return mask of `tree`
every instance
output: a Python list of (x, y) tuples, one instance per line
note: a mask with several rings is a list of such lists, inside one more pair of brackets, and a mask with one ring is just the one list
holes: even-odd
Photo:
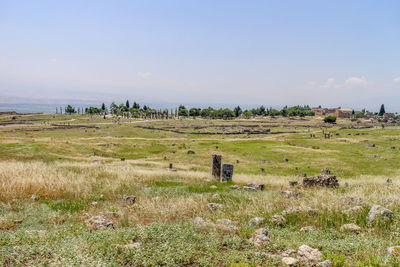
[(382, 104), (380, 108), (380, 110), (378, 114), (380, 116), (382, 116), (386, 113), (385, 110), (384, 104)]
[(106, 110), (105, 103), (102, 103), (101, 109), (104, 111)]
[(337, 118), (334, 116), (328, 116), (324, 118), (324, 122), (327, 123), (335, 123)]
[(110, 106), (110, 110), (111, 114), (116, 115), (118, 114), (119, 110), (119, 109), (118, 105), (114, 102), (112, 102), (112, 104)]
[(233, 111), (235, 115), (235, 117), (239, 117), (242, 113), (242, 108), (241, 110), (240, 106), (236, 106), (238, 107), (235, 107)]
[(191, 108), (189, 111), (189, 116), (191, 116), (196, 117), (200, 115), (200, 111), (202, 111), (198, 108)]
[(136, 109), (140, 109), (140, 105), (134, 101), (134, 104), (133, 102), (132, 108)]
[(126, 100), (126, 103), (125, 105), (129, 110), (130, 106), (129, 100)]
[(181, 116), (187, 116), (189, 115), (188, 110), (184, 107), (186, 106), (180, 105), (178, 109), (178, 115)]
[(72, 113), (76, 113), (75, 109), (70, 105), (68, 105), (65, 109), (65, 113), (69, 114), (70, 116)]

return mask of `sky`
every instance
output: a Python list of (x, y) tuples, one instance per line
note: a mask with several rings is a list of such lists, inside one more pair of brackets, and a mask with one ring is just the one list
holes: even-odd
[(150, 103), (179, 103), (197, 105), (262, 105), (276, 107), (287, 105), (321, 105), (330, 107), (365, 108), (376, 111), (383, 102), (388, 111), (400, 111), (400, 1), (350, 1), (294, 0), (236, 1), (232, 0), (170, 1), (124, 1), (78, 0), (58, 1), (0, 0), (0, 102), (18, 102), (62, 100), (96, 102), (104, 102), (129, 100)]

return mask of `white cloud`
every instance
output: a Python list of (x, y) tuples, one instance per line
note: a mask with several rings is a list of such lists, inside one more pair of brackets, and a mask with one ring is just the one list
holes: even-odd
[(138, 72), (137, 74), (140, 78), (145, 79), (150, 78), (152, 75), (152, 73), (148, 72)]
[(394, 78), (393, 81), (395, 83), (400, 83), (400, 77), (396, 77), (398, 78)]
[(367, 85), (368, 83), (365, 77), (363, 76), (359, 77), (350, 77), (345, 81), (345, 85), (346, 85), (350, 87), (354, 86)]
[(324, 88), (330, 88), (334, 87), (335, 83), (335, 79), (334, 78), (330, 78), (321, 86)]

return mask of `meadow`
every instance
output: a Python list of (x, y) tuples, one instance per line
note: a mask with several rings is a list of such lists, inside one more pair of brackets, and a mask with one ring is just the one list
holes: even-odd
[[(299, 247), (305, 244), (322, 252), (321, 261), (330, 260), (333, 266), (400, 266), (400, 254), (387, 252), (389, 247), (400, 245), (400, 181), (399, 176), (400, 154), (400, 126), (362, 123), (341, 119), (334, 125), (322, 123), (322, 118), (274, 118), (247, 120), (212, 120), (192, 119), (143, 121), (123, 118), (119, 119), (82, 115), (27, 115), (0, 117), (0, 265), (5, 266), (63, 266), (67, 265), (102, 266), (284, 266), (281, 255), (289, 253), (294, 258)], [(302, 178), (295, 174), (304, 173), (310, 176), (318, 174), (326, 167), (339, 179), (340, 186), (336, 188), (317, 187), (305, 188), (301, 186)], [(209, 175), (212, 154), (222, 155), (223, 162), (234, 164), (233, 182), (218, 183)], [(376, 203), (394, 212), (392, 220), (372, 223), (368, 219), (369, 210)], [(270, 241), (258, 247), (249, 241), (255, 231), (262, 227), (269, 231)], [(112, 227), (92, 227), (87, 222), (94, 216), (102, 216), (112, 223)], [(265, 184), (264, 190), (233, 190), (232, 185), (244, 186), (249, 183)], [(292, 213), (284, 212), (293, 206), (318, 210), (312, 213), (302, 210)], [(345, 224), (356, 224), (359, 228), (356, 232), (342, 229)], [(264, 217), (264, 221), (257, 225), (248, 223), (253, 217)], [(219, 210), (207, 208), (208, 203), (223, 204)], [(284, 217), (284, 222), (277, 223), (273, 218), (274, 214)], [(124, 196), (136, 196), (136, 203), (130, 203)], [(355, 213), (342, 212), (356, 206), (360, 207)], [(286, 190), (301, 193), (288, 196), (281, 192)], [(196, 217), (203, 218), (207, 225), (196, 223)], [(332, 133), (330, 139), (324, 139), (323, 131)], [(290, 186), (289, 181), (298, 180), (299, 186)], [(166, 170), (171, 162), (176, 172)], [(229, 219), (226, 225), (216, 222), (222, 219)]]

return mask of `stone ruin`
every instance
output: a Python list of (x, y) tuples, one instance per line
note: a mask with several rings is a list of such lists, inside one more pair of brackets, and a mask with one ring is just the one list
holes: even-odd
[(303, 179), (303, 186), (306, 187), (310, 187), (319, 186), (335, 188), (339, 187), (339, 182), (336, 176), (330, 174), (330, 170), (328, 169), (323, 169), (321, 174), (306, 178)]
[(232, 179), (234, 167), (232, 164), (228, 164), (226, 163), (222, 164), (222, 156), (220, 155), (212, 155), (211, 171), (211, 175), (213, 176), (216, 181), (223, 182), (232, 181)]

